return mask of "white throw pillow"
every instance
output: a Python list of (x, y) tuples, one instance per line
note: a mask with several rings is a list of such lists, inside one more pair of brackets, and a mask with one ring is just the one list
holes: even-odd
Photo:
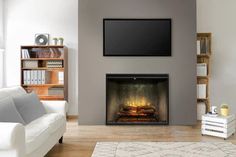
[(27, 124), (36, 119), (46, 114), (46, 111), (39, 99), (37, 95), (34, 93), (30, 93), (28, 94), (21, 95), (19, 96), (13, 97), (14, 102), (17, 109), (20, 114), (25, 122)]

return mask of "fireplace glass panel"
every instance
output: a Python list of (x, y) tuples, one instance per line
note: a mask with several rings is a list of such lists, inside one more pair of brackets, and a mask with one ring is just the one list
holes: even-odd
[(107, 124), (168, 124), (168, 75), (134, 75), (108, 74), (106, 80), (107, 89), (106, 94), (107, 102), (106, 107), (107, 111), (106, 116)]

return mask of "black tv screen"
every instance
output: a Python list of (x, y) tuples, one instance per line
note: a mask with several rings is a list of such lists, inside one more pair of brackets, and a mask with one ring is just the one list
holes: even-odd
[(171, 19), (103, 19), (103, 55), (106, 56), (171, 56)]

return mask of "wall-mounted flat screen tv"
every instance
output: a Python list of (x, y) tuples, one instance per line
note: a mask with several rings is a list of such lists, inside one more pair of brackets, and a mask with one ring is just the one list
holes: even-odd
[(171, 56), (171, 19), (103, 19), (103, 55), (106, 56)]

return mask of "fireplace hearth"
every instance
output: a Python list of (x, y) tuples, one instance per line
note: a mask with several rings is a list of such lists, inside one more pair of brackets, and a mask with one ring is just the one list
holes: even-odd
[(169, 106), (169, 99), (168, 95), (169, 87), (169, 81), (168, 74), (107, 74), (106, 77), (106, 125), (137, 124), (139, 125), (144, 124), (151, 125), (153, 124), (158, 125), (156, 124), (164, 125), (169, 123), (169, 112), (168, 114)]

